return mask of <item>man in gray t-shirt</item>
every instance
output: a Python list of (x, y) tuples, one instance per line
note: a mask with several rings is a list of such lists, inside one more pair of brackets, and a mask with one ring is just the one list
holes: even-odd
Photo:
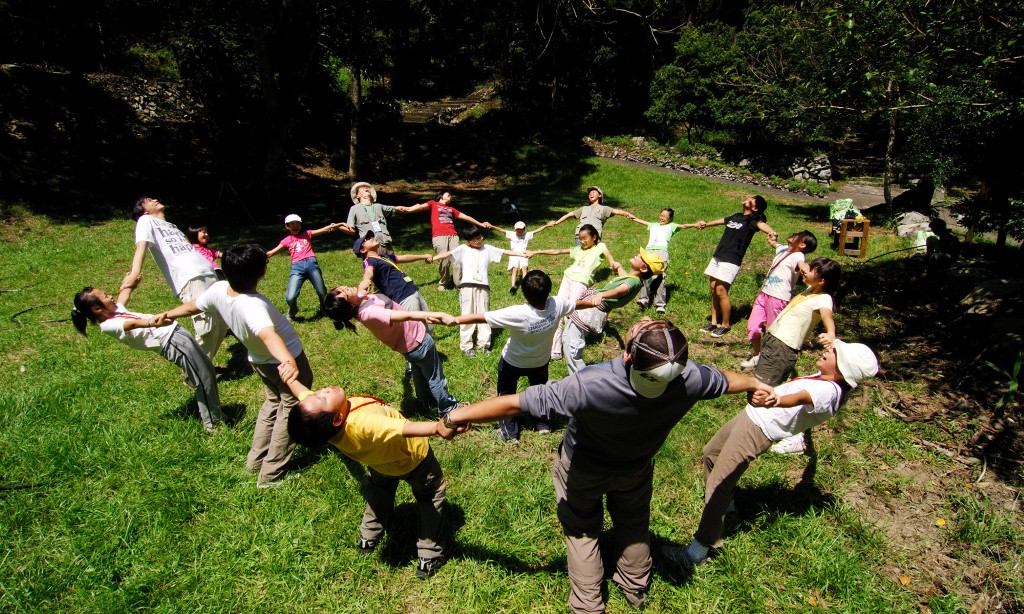
[(615, 534), (616, 551), (621, 551), (612, 580), (621, 588), (630, 604), (638, 608), (646, 599), (651, 573), (649, 521), (654, 457), (672, 429), (697, 401), (734, 393), (762, 390), (771, 393), (770, 387), (749, 376), (721, 370), (689, 361), (686, 338), (671, 322), (646, 318), (630, 327), (623, 355), (608, 362), (592, 365), (564, 379), (530, 387), (521, 394), (496, 397), (450, 412), (439, 427), (441, 433), (452, 435), (467, 423), (497, 420), (526, 413), (549, 421), (555, 414), (570, 418), (553, 472), (559, 519), (565, 532), (571, 591), (568, 604), (574, 612), (604, 611), (601, 588), (605, 570), (597, 544), (603, 517), (602, 498), (606, 496)]
[(603, 192), (600, 187), (592, 186), (587, 188), (588, 204), (583, 206), (564, 215), (558, 219), (547, 223), (541, 228), (550, 228), (572, 218), (578, 219), (578, 223), (574, 234), (578, 234), (581, 227), (586, 224), (592, 225), (597, 231), (599, 235), (603, 235), (603, 224), (611, 217), (615, 215), (636, 219), (633, 215), (624, 210), (610, 207), (603, 204)]

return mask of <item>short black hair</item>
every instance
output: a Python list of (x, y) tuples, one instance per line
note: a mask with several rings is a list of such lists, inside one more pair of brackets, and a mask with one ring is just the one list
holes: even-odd
[(265, 275), (268, 261), (265, 249), (258, 245), (252, 243), (233, 245), (227, 248), (222, 257), (221, 268), (232, 289), (241, 293), (254, 291), (260, 279)]
[(465, 241), (471, 241), (475, 239), (483, 236), (482, 232), (478, 226), (472, 225), (467, 227), (462, 230), (462, 236)]
[(188, 226), (184, 233), (190, 242), (194, 244), (198, 243), (198, 232), (203, 231), (209, 232), (206, 226)]
[(670, 213), (670, 221), (674, 219), (674, 210), (675, 209), (666, 207), (661, 210)]
[(804, 243), (805, 247), (803, 251), (804, 254), (811, 254), (817, 249), (817, 238), (810, 230), (804, 230), (796, 233), (798, 242)]
[(130, 210), (130, 217), (133, 221), (137, 221), (145, 212), (143, 205), (144, 201), (150, 199), (151, 197), (144, 195), (137, 197)]
[(756, 210), (759, 213), (764, 213), (766, 210), (768, 205), (766, 200), (763, 196), (759, 195), (755, 195), (754, 198)]
[(579, 232), (587, 231), (593, 236), (596, 242), (600, 242), (600, 234), (594, 226), (590, 224), (584, 224), (579, 228)]
[(452, 190), (451, 189), (446, 187), (447, 188), (442, 188), (437, 192), (435, 197), (434, 199), (435, 201), (439, 201), (444, 197), (442, 196), (446, 193), (452, 194)]
[(327, 412), (313, 412), (306, 409), (304, 402), (299, 402), (289, 413), (287, 423), (288, 434), (294, 441), (308, 447), (318, 447), (324, 445), (344, 428), (344, 424), (340, 425), (333, 425), (334, 414)]
[(549, 276), (544, 272), (538, 269), (534, 269), (529, 271), (523, 278), (521, 284), (523, 296), (530, 305), (538, 309), (543, 309), (550, 294), (552, 287), (552, 282)]

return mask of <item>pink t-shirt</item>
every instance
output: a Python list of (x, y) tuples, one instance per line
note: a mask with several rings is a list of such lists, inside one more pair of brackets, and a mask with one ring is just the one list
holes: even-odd
[(219, 269), (220, 267), (215, 260), (221, 256), (220, 252), (216, 250), (212, 250), (205, 246), (193, 243), (193, 248), (205, 258), (215, 269)]
[(399, 353), (405, 354), (414, 350), (420, 346), (426, 334), (426, 328), (423, 322), (415, 321), (392, 322), (392, 311), (404, 311), (400, 305), (379, 294), (370, 294), (359, 306), (356, 317), (371, 333), (387, 346)]
[(312, 249), (311, 242), (312, 235), (310, 231), (302, 231), (297, 235), (290, 235), (281, 240), (280, 245), (284, 246), (290, 251), (292, 264), (298, 262), (304, 259), (314, 257), (315, 255)]

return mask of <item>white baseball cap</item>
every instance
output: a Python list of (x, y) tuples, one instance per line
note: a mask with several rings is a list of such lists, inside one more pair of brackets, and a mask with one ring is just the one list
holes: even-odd
[(296, 214), (288, 214), (285, 219), (285, 224), (288, 224), (292, 222), (302, 222), (301, 217)]
[(524, 229), (527, 227), (526, 226), (525, 222), (521, 221), (517, 221), (514, 225), (514, 229)]
[(846, 343), (837, 338), (833, 345), (836, 353), (837, 367), (843, 378), (852, 388), (856, 388), (861, 381), (877, 374), (879, 366), (877, 358), (871, 349), (867, 345), (856, 343)]

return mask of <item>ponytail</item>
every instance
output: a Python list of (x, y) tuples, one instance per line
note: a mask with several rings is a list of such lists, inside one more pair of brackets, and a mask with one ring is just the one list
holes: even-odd
[(75, 328), (81, 335), (86, 336), (87, 322), (97, 323), (97, 318), (92, 310), (94, 306), (103, 306), (93, 293), (94, 288), (90, 287), (86, 287), (76, 294), (73, 300), (74, 306), (71, 312), (71, 319)]
[(355, 315), (356, 308), (348, 300), (333, 293), (329, 292), (324, 299), (323, 308), (324, 313), (333, 321), (334, 327), (338, 330), (348, 329), (355, 332), (355, 325), (350, 321)]

